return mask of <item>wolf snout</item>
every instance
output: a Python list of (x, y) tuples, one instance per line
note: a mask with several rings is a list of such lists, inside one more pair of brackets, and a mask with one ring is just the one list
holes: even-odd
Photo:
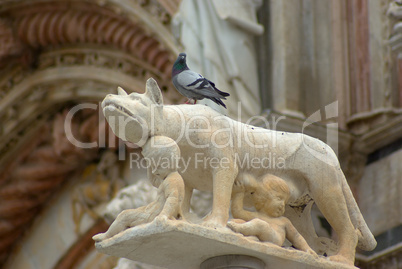
[(101, 104), (102, 109), (106, 107), (105, 106), (109, 105), (111, 103), (110, 100), (113, 96), (112, 94), (108, 94), (104, 99)]

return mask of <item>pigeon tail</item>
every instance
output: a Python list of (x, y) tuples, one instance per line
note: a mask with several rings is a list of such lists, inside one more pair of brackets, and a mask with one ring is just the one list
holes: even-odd
[(224, 97), (229, 96), (230, 96), (230, 94), (219, 90), (215, 85), (215, 83), (207, 79), (207, 80), (209, 83), (217, 93)]
[(224, 97), (230, 96), (230, 94), (225, 92), (221, 91), (215, 87), (214, 88), (216, 92)]
[(227, 108), (225, 104), (218, 98), (210, 97), (212, 98), (207, 98), (209, 99), (216, 103), (217, 104), (222, 106), (226, 109)]

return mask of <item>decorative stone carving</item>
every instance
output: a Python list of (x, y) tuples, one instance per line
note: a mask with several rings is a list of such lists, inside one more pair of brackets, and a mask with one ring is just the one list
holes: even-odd
[(18, 41), (14, 35), (12, 30), (10, 21), (8, 21), (4, 19), (0, 19), (0, 61), (0, 67), (4, 67), (10, 59), (22, 53), (23, 46), (22, 46), (21, 42)]
[(401, 51), (402, 47), (402, 21), (401, 23), (402, 15), (402, 5), (401, 1), (397, 0), (395, 0), (390, 3), (387, 11), (387, 15), (392, 17), (397, 20), (393, 27), (392, 31), (393, 31), (391, 38), (390, 37), (389, 42), (393, 50), (400, 51)]
[[(146, 9), (150, 15), (157, 18), (163, 24), (169, 24), (171, 20), (171, 15), (175, 14), (174, 13), (174, 9), (178, 7), (174, 4), (172, 0), (164, 1), (150, 0), (146, 1), (140, 0), (138, 1), (140, 6)], [(161, 5), (158, 4), (160, 1)]]
[[(286, 182), (278, 177), (271, 175), (265, 175), (259, 184), (253, 176), (243, 173), (243, 177), (238, 179), (233, 186), (231, 208), (233, 217), (237, 219), (229, 221), (227, 225), (234, 231), (242, 234), (246, 236), (255, 236), (261, 241), (266, 242), (270, 242), (279, 246), (282, 246), (287, 238), (297, 249), (305, 251), (317, 257), (317, 254), (310, 248), (305, 240), (287, 218), (283, 216), (285, 212), (285, 206), (290, 196), (290, 191)], [(244, 209), (244, 198), (246, 194), (250, 194), (253, 205), (258, 212), (249, 211)]]
[[(330, 260), (353, 265), (356, 245), (364, 249), (374, 249), (376, 242), (361, 214), (339, 165), (337, 158), (331, 148), (324, 143), (307, 135), (273, 131), (243, 124), (229, 118), (206, 106), (200, 105), (185, 105), (171, 106), (163, 105), (162, 95), (154, 79), (148, 79), (145, 94), (132, 93), (128, 95), (121, 87), (118, 95), (108, 95), (102, 103), (103, 111), (114, 133), (119, 137), (143, 147), (149, 143), (149, 138), (157, 136), (165, 136), (173, 139), (180, 149), (181, 155), (178, 171), (184, 180), (185, 188), (184, 201), (182, 207), (184, 216), (188, 210), (193, 189), (213, 191), (212, 211), (203, 219), (202, 226), (219, 230), (224, 229), (229, 218), (229, 208), (233, 184), (240, 181), (247, 174), (255, 178), (257, 182), (262, 182), (264, 177), (270, 174), (281, 177), (289, 188), (290, 197), (287, 202), (289, 206), (301, 209), (299, 214), (304, 215), (304, 208), (312, 199), (339, 236), (339, 248), (336, 255), (331, 256)], [(305, 216), (308, 224), (292, 219), (294, 215), (290, 214), (289, 219), (298, 231), (300, 226), (311, 224), (311, 216)], [(146, 228), (134, 228), (132, 232), (126, 231), (125, 234), (148, 234)], [(112, 246), (114, 237), (96, 244), (103, 249), (106, 245)], [(153, 227), (152, 234), (156, 232), (159, 224), (151, 224), (146, 227)], [(116, 242), (123, 242), (125, 237), (116, 236)], [(173, 224), (167, 223), (165, 227), (167, 232)], [(156, 178), (153, 174), (149, 179), (153, 182)], [(179, 232), (182, 228), (171, 228)], [(306, 238), (306, 242), (316, 239)], [(288, 222), (283, 218), (282, 224)], [(204, 233), (198, 230), (193, 233)], [(307, 249), (303, 243), (301, 248)], [(184, 230), (187, 224), (182, 224)]]
[[(148, 179), (140, 177), (136, 181), (135, 183), (126, 187), (121, 189), (112, 200), (108, 203), (103, 217), (110, 223), (124, 210), (129, 209), (137, 208), (151, 203), (157, 199), (157, 191), (151, 184)], [(194, 189), (192, 196), (191, 203), (191, 214), (186, 216), (187, 219), (191, 219), (192, 222), (200, 222), (202, 217), (206, 215), (210, 212), (212, 203), (212, 197), (210, 192), (202, 192)]]
[[(57, 114), (52, 121), (45, 122), (42, 126), (33, 133), (27, 133), (33, 138), (20, 149), (15, 159), (7, 165), (0, 175), (0, 231), (1, 235), (0, 240), (0, 265), (4, 262), (12, 248), (14, 242), (21, 237), (23, 233), (40, 211), (43, 205), (60, 186), (75, 170), (82, 169), (96, 157), (99, 148), (89, 149), (80, 149), (71, 144), (67, 139), (64, 130), (66, 111)], [(92, 111), (85, 113), (80, 112), (73, 120), (71, 128), (75, 130), (78, 139), (85, 141), (98, 138), (98, 129), (93, 127), (93, 122), (98, 123), (98, 115)]]
[(76, 226), (75, 230), (78, 235), (81, 220), (85, 213), (87, 214), (95, 220), (105, 212), (106, 202), (111, 200), (119, 189), (124, 186), (124, 181), (120, 178), (119, 171), (117, 154), (111, 150), (106, 150), (102, 155), (99, 163), (90, 165), (83, 171), (82, 180), (85, 181), (79, 188), (75, 189), (72, 195), (73, 204), (72, 209), (74, 222)]
[(139, 178), (136, 183), (123, 188), (119, 190), (115, 197), (108, 203), (105, 210), (104, 217), (108, 223), (112, 223), (116, 218), (123, 210), (136, 208), (147, 205), (154, 201), (157, 197), (156, 193), (156, 189), (151, 185), (147, 179)]
[[(161, 35), (170, 36), (168, 28), (156, 20), (149, 21), (151, 10), (159, 10), (159, 14), (166, 13), (162, 7), (169, 7), (171, 11), (177, 8), (178, 2), (165, 0), (160, 2), (154, 1), (134, 1), (127, 6), (129, 10), (123, 10), (120, 3), (113, 1), (94, 1), (69, 3), (65, 1), (54, 2), (50, 1), (33, 2), (27, 1), (0, 3), (0, 16), (5, 15), (0, 22), (0, 37), (4, 42), (4, 47), (0, 48), (0, 63), (10, 63), (10, 67), (0, 80), (0, 121), (5, 124), (0, 125), (0, 156), (4, 156), (13, 143), (18, 143), (19, 133), (30, 128), (32, 122), (36, 122), (41, 112), (40, 107), (45, 110), (44, 103), (52, 107), (56, 104), (71, 98), (88, 98), (84, 93), (92, 92), (90, 100), (99, 100), (104, 94), (95, 95), (106, 89), (109, 84), (113, 84), (110, 77), (105, 81), (97, 79), (93, 81), (86, 76), (84, 81), (78, 83), (76, 74), (82, 74), (85, 67), (105, 68), (117, 73), (113, 77), (128, 75), (124, 80), (133, 87), (139, 88), (133, 81), (153, 76), (167, 82), (170, 75), (171, 61), (171, 51), (175, 49), (171, 38), (161, 38)], [(169, 84), (162, 86), (173, 102), (181, 98), (175, 91), (169, 91)], [(41, 94), (31, 95), (31, 90), (40, 90)], [(100, 74), (99, 70), (93, 70), (92, 74)], [(16, 62), (13, 57), (18, 57), (24, 57)], [(66, 67), (71, 70), (54, 70)], [(64, 94), (55, 94), (55, 89)], [(23, 122), (30, 122), (29, 127)], [(137, 24), (137, 20), (142, 22)]]
[(154, 136), (144, 145), (142, 153), (149, 161), (148, 176), (153, 186), (158, 187), (158, 195), (156, 200), (145, 206), (134, 209), (129, 209), (125, 210), (118, 215), (116, 219), (105, 233), (96, 235), (92, 238), (96, 241), (101, 241), (111, 237), (123, 231), (129, 227), (133, 227), (154, 221), (165, 221), (169, 219), (183, 219), (182, 206), (184, 195), (184, 183), (182, 178), (178, 172), (178, 161), (180, 157), (180, 150), (174, 140), (167, 137), (159, 136)]
[[(0, 268), (12, 249), (11, 246), (21, 238), (22, 232), (26, 230), (40, 208), (44, 205), (48, 198), (73, 171), (83, 169), (98, 153), (76, 151), (62, 139), (57, 140), (60, 144), (53, 145), (49, 135), (55, 115), (65, 107), (86, 100), (96, 102), (116, 86), (111, 80), (112, 76), (121, 81), (122, 76), (129, 79), (127, 84), (137, 90), (144, 85), (145, 77), (154, 76), (167, 82), (166, 75), (170, 75), (170, 55), (176, 55), (175, 46), (166, 23), (168, 16), (159, 2), (163, 2), (173, 10), (177, 8), (178, 2), (173, 0), (149, 1), (104, 1), (92, 0), (83, 2), (57, 1), (48, 0), (42, 1), (23, 0), (18, 2), (10, 1), (0, 3), (0, 103), (0, 184), (2, 191), (0, 198), (2, 212), (7, 212), (0, 221), (0, 233), (4, 234), (0, 239)], [(117, 74), (99, 79), (88, 78), (88, 73), (103, 75), (98, 71), (102, 68)], [(45, 154), (52, 164), (46, 165), (41, 158), (25, 160), (23, 156), (39, 154)], [(67, 169), (64, 164), (53, 165), (60, 159), (54, 156), (60, 153), (68, 160), (73, 161)], [(34, 170), (29, 171), (16, 181), (16, 174), (29, 167), (34, 166)], [(172, 97), (171, 102), (175, 102), (175, 91), (169, 91), (165, 82), (164, 91)], [(99, 130), (92, 125), (78, 128), (88, 135), (86, 128), (90, 127), (92, 132)], [(83, 81), (77, 80), (76, 74), (84, 76)], [(91, 67), (98, 70), (94, 72), (87, 67)], [(158, 13), (160, 18), (153, 17)]]
[[(116, 9), (121, 9), (120, 5), (110, 4), (102, 7), (95, 3), (82, 3), (68, 4), (61, 2), (42, 6), (35, 4), (28, 10), (10, 5), (2, 6), (2, 10), (6, 11), (13, 18), (12, 23), (12, 28), (16, 29), (15, 34), (23, 44), (33, 48), (45, 47), (49, 45), (72, 44), (76, 43), (101, 44), (108, 44), (130, 52), (140, 59), (145, 60), (166, 75), (170, 74), (170, 69), (171, 63), (169, 57), (169, 51), (164, 48), (169, 46), (161, 46), (161, 41), (154, 38), (147, 30), (136, 24), (115, 13)], [(145, 13), (148, 16), (153, 16), (156, 11), (161, 18), (163, 24), (169, 21), (169, 16), (157, 2), (144, 5), (151, 14)], [(141, 9), (141, 5), (135, 4)]]
[[(110, 72), (115, 72), (115, 78), (120, 81), (125, 80), (124, 84), (133, 90), (141, 87), (149, 75), (157, 77), (160, 81), (164, 81), (162, 73), (156, 70), (146, 63), (135, 58), (125, 53), (114, 50), (98, 49), (90, 49), (82, 47), (73, 47), (43, 52), (38, 60), (38, 67), (35, 73), (31, 74), (21, 69), (17, 69), (12, 72), (9, 80), (0, 81), (0, 88), (7, 98), (0, 98), (0, 121), (5, 123), (0, 126), (0, 134), (2, 138), (0, 142), (0, 157), (8, 151), (10, 140), (18, 139), (18, 132), (23, 128), (30, 128), (44, 110), (53, 108), (57, 104), (73, 96), (93, 100), (98, 100), (113, 89), (117, 82), (103, 75)], [(163, 83), (163, 89), (171, 103), (182, 98), (180, 94), (168, 87), (167, 83)], [(86, 75), (85, 79), (81, 77), (84, 71), (90, 68), (95, 72)]]

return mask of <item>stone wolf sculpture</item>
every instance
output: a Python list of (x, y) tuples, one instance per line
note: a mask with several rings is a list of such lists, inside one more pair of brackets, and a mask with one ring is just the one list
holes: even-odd
[[(172, 138), (179, 146), (183, 160), (188, 164), (187, 169), (180, 171), (185, 183), (185, 201), (183, 211), (188, 210), (193, 189), (213, 192), (213, 204), (211, 213), (205, 218), (203, 224), (212, 227), (224, 227), (228, 221), (232, 187), (236, 180), (241, 180), (242, 176), (248, 173), (258, 179), (269, 173), (283, 178), (289, 186), (291, 195), (288, 204), (300, 206), (312, 199), (338, 235), (339, 241), (338, 252), (329, 259), (353, 265), (356, 245), (365, 250), (372, 250), (377, 244), (361, 214), (341, 169), (336, 155), (328, 145), (314, 138), (302, 134), (273, 131), (244, 124), (229, 118), (204, 105), (163, 105), (161, 92), (155, 80), (151, 78), (146, 82), (146, 90), (144, 94), (134, 93), (128, 94), (122, 89), (118, 88), (118, 95), (108, 94), (102, 104), (103, 112), (114, 133), (122, 139), (142, 146), (152, 136), (166, 136)], [(272, 165), (248, 165), (242, 160), (263, 160), (270, 154), (283, 161), (280, 166)]]

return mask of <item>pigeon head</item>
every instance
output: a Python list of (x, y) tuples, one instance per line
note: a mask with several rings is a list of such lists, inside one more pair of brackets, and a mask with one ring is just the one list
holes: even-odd
[(186, 63), (186, 54), (184, 53), (180, 53), (173, 66), (172, 71), (172, 77), (173, 77), (178, 74), (185, 70), (189, 70), (189, 69)]

